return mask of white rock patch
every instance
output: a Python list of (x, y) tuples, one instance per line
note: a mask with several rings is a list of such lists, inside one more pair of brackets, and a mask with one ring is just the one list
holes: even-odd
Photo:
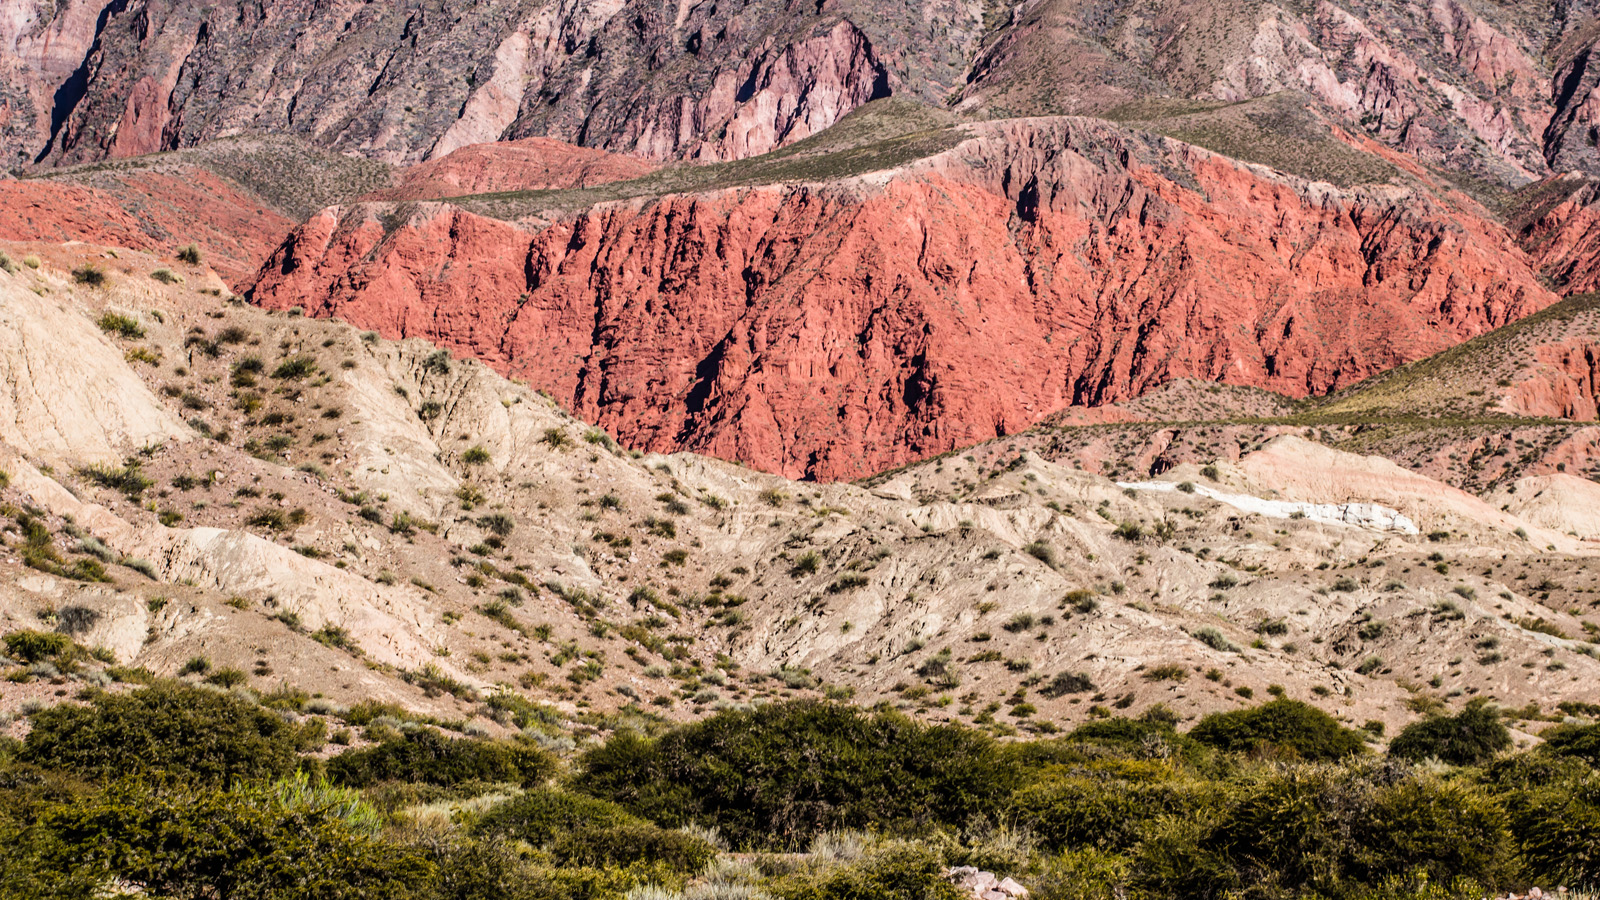
[[(1269, 517), (1286, 519), (1298, 516), (1316, 522), (1344, 525), (1411, 535), (1420, 534), (1420, 529), (1413, 521), (1393, 508), (1367, 503), (1326, 504), (1271, 500), (1248, 495), (1227, 493), (1197, 484), (1192, 486), (1194, 494), (1233, 506), (1244, 511)], [(1145, 482), (1116, 482), (1119, 487), (1136, 490), (1177, 491), (1178, 484), (1170, 482), (1149, 481)]]

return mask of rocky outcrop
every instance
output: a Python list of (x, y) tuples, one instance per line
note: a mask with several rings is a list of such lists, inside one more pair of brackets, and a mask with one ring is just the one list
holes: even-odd
[(584, 122), (585, 130), (598, 124), (613, 136), (606, 143), (659, 159), (682, 154), (702, 159), (731, 160), (760, 155), (824, 130), (855, 108), (890, 94), (890, 78), (866, 34), (850, 22), (842, 21), (789, 45), (772, 47), (750, 65), (720, 69), (709, 91), (700, 94), (665, 97), (651, 109), (619, 108), (620, 120), (606, 122), (604, 109)]
[(1555, 108), (1544, 133), (1545, 151), (1551, 169), (1558, 173), (1578, 171), (1600, 176), (1600, 150), (1595, 149), (1600, 136), (1600, 23), (1592, 23), (1568, 41), (1567, 52), (1553, 71), (1552, 94)]
[(227, 281), (236, 285), (249, 277), (295, 225), (291, 220), (208, 170), (185, 166), (166, 171), (145, 171), (95, 178), (97, 186), (50, 180), (0, 180), (0, 240), (57, 242), (70, 240), (142, 250), (169, 256), (191, 242), (199, 246), (206, 261)]
[(536, 232), (443, 205), (326, 209), (289, 237), (250, 289), (256, 304), (338, 317), (391, 336), (420, 336), (478, 357), (535, 384), (634, 447), (656, 450), (694, 449), (798, 477), (846, 479), (1027, 427), (1061, 407), (1113, 403), (1182, 376), (1258, 386), (1297, 396), (1328, 391), (1482, 333), (1553, 302), (1505, 230), (1427, 193), (1391, 188), (1343, 191), (1240, 164), (1191, 146), (1080, 119), (1034, 119), (972, 125), (956, 148), (898, 169), (824, 184), (784, 184), (602, 204)]
[(982, 871), (973, 866), (960, 866), (949, 869), (945, 877), (959, 889), (977, 900), (1010, 900), (1029, 896), (1027, 889), (1010, 877), (1002, 878), (989, 871)]
[(1511, 185), (1547, 174), (1545, 131), (1556, 108), (1551, 99), (1552, 74), (1543, 50), (1567, 24), (1558, 12), (1527, 18), (1502, 7), (1449, 0), (1411, 3), (1376, 1), (1291, 4), (1202, 4), (1173, 0), (1117, 8), (1084, 0), (1056, 0), (1027, 6), (974, 63), (975, 76), (964, 89), (963, 106), (976, 109), (1089, 114), (1143, 107), (1149, 112), (1206, 109), (1165, 99), (1171, 97), (1234, 103), (1286, 91), (1300, 94), (1350, 131), (1366, 134), (1427, 163), (1468, 171)]
[(937, 103), (958, 86), (981, 27), (982, 5), (974, 0), (924, 0), (891, 16), (869, 1), (827, 5), (779, 0), (691, 6), (654, 0), (517, 0), (509, 4), (348, 0), (223, 0), (17, 0), (0, 13), (0, 131), (19, 152), (7, 165), (57, 165), (195, 146), (220, 137), (252, 133), (296, 134), (323, 146), (398, 164), (441, 158), (465, 146), (509, 138), (550, 137), (662, 159), (687, 156), (726, 159), (764, 152), (825, 128), (856, 106), (892, 90)]
[(1525, 210), (1517, 223), (1519, 238), (1539, 268), (1562, 293), (1569, 295), (1592, 292), (1600, 288), (1600, 183), (1573, 176), (1559, 176), (1539, 185), (1531, 201), (1531, 208)]
[(1600, 343), (1593, 339), (1575, 339), (1533, 347), (1534, 362), (1511, 387), (1502, 405), (1506, 411), (1527, 416), (1592, 421), (1600, 417), (1600, 393), (1596, 390), (1600, 379)]
[(1542, 10), (1450, 0), (1285, 4), (1210, 4), (1157, 0), (1133, 6), (1090, 0), (1052, 0), (1006, 8), (973, 0), (920, 0), (908, 6), (873, 0), (755, 0), (740, 4), (685, 4), (651, 0), (517, 0), (508, 4), (276, 0), (15, 0), (0, 18), (0, 130), (20, 152), (11, 165), (53, 165), (193, 146), (222, 136), (266, 132), (299, 134), (322, 146), (403, 164), (441, 158), (465, 146), (510, 138), (545, 137), (657, 159), (744, 159), (813, 135), (868, 100), (892, 94), (940, 107), (958, 95), (963, 106), (986, 116), (1107, 112), (1132, 102), (1177, 109), (1258, 98), (1281, 92), (1301, 93), (1330, 117), (1421, 160), (1513, 186), (1569, 167), (1596, 171), (1593, 36), (1578, 7)]

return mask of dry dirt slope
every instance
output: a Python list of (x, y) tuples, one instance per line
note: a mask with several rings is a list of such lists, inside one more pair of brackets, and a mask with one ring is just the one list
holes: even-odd
[[(0, 594), (4, 628), (58, 626), (126, 661), (171, 674), (193, 655), (243, 670), (257, 690), (295, 683), (344, 703), (372, 695), (452, 718), (476, 716), (487, 692), (512, 690), (577, 713), (635, 704), (676, 717), (795, 691), (888, 700), (926, 716), (1045, 731), (1096, 715), (1166, 705), (1185, 718), (1285, 691), (1355, 722), (1396, 726), (1430, 706), (1487, 694), (1533, 714), (1588, 695), (1596, 675), (1594, 546), (1566, 535), (1560, 510), (1542, 509), (1536, 524), (1391, 464), (1292, 439), (1275, 440), (1208, 471), (1187, 463), (1162, 476), (1174, 489), (1129, 488), (997, 441), (888, 475), (869, 485), (795, 483), (696, 455), (634, 455), (526, 388), (419, 342), (390, 343), (339, 323), (267, 313), (228, 301), (208, 272), (185, 268), (177, 285), (149, 278), (162, 261), (135, 253), (36, 245), (7, 247), (11, 258), (39, 257), (0, 275), (0, 309), (28, 339), (0, 346), (0, 396), (10, 396), (0, 468), (8, 473)], [(84, 394), (79, 409), (25, 402), (30, 389), (66, 366), (99, 384), (121, 379), (125, 390)], [(1396, 524), (1391, 515), (1349, 503), (1377, 503), (1403, 513), (1422, 533), (1328, 520)], [(67, 274), (88, 259), (108, 273), (106, 286), (86, 287)], [(29, 542), (25, 521), (46, 526), (55, 562)], [(77, 581), (89, 559), (103, 559), (107, 581)], [(1262, 516), (1259, 498), (1292, 504)]]

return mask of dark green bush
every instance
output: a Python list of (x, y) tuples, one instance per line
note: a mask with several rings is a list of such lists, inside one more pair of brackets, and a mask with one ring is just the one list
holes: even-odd
[(1279, 699), (1253, 708), (1208, 715), (1188, 733), (1191, 739), (1226, 751), (1278, 754), (1309, 760), (1334, 760), (1362, 752), (1365, 744), (1358, 732), (1345, 728), (1329, 715), (1310, 705), (1297, 700)]
[(1515, 858), (1504, 811), (1488, 794), (1473, 786), (1410, 773), (1401, 768), (1344, 766), (1286, 766), (1248, 783), (1215, 817), (1184, 826), (1193, 837), (1184, 841), (1178, 828), (1142, 849), (1142, 869), (1167, 882), (1161, 892), (1181, 895), (1300, 896), (1332, 897), (1370, 894), (1396, 877), (1421, 875), (1441, 884), (1464, 878), (1488, 893), (1512, 876)]
[(28, 763), (67, 770), (87, 779), (110, 779), (142, 775), (204, 785), (227, 785), (238, 779), (281, 777), (295, 769), (301, 730), (272, 712), (238, 696), (171, 682), (159, 682), (149, 687), (124, 693), (96, 693), (87, 706), (58, 705), (37, 713), (18, 758)]
[(470, 781), (507, 782), (529, 785), (544, 781), (555, 771), (554, 759), (533, 744), (522, 741), (500, 741), (449, 738), (433, 728), (417, 728), (398, 737), (367, 748), (347, 751), (327, 760), (327, 775), (336, 783), (352, 787), (364, 787), (386, 781), (406, 781), (448, 786)]
[(1003, 774), (996, 765), (990, 739), (977, 731), (956, 726), (924, 726), (892, 711), (871, 712), (817, 701), (793, 701), (742, 711), (729, 710), (652, 739), (623, 733), (584, 755), (578, 782), (583, 789), (669, 827), (692, 821), (718, 826), (735, 845), (794, 846), (829, 828), (913, 829), (939, 823), (964, 824), (971, 815), (994, 807), (1002, 796)]
[(315, 359), (309, 356), (296, 356), (282, 361), (272, 373), (272, 378), (283, 379), (297, 379), (306, 377), (315, 373), (318, 369)]
[(1544, 739), (1543, 750), (1560, 757), (1569, 757), (1583, 760), (1596, 767), (1600, 767), (1600, 724), (1584, 725), (1561, 725), (1544, 731), (1540, 736)]
[(116, 878), (121, 886), (137, 888), (144, 896), (179, 898), (239, 898), (243, 900), (337, 900), (412, 896), (412, 887), (431, 878), (433, 869), (418, 856), (373, 836), (345, 806), (291, 803), (271, 787), (246, 787), (230, 791), (175, 789), (151, 790), (141, 785), (118, 785), (88, 802), (56, 807), (44, 816), (43, 825), (69, 855), (57, 864)]
[(637, 863), (653, 863), (687, 874), (697, 873), (707, 865), (716, 854), (716, 848), (702, 838), (647, 823), (633, 823), (604, 826), (584, 825), (560, 835), (551, 846), (551, 853), (559, 864), (569, 866), (625, 866)]
[(1480, 698), (1472, 701), (1456, 716), (1433, 716), (1408, 726), (1390, 743), (1389, 754), (1412, 761), (1433, 757), (1454, 765), (1473, 765), (1487, 761), (1497, 754), (1510, 748), (1512, 744), (1510, 734), (1496, 709)]
[(1524, 867), (1523, 880), (1529, 883), (1580, 886), (1591, 889), (1600, 885), (1600, 776), (1587, 771), (1582, 776), (1562, 778), (1521, 795), (1510, 798), (1512, 832), (1516, 835)]
[(550, 789), (536, 789), (490, 808), (476, 823), (473, 830), (480, 835), (515, 838), (537, 847), (545, 845), (563, 833), (579, 827), (607, 828), (631, 824), (642, 824), (643, 820), (629, 813), (619, 805), (589, 796)]

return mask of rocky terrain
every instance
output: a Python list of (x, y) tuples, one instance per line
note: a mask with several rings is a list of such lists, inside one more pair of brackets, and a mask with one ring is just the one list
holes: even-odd
[[(397, 343), (340, 323), (248, 307), (203, 267), (124, 250), (12, 243), (0, 281), (8, 340), (0, 344), (6, 516), (0, 628), (56, 627), (128, 664), (174, 674), (193, 659), (246, 673), (252, 686), (311, 685), (336, 703), (375, 696), (453, 719), (488, 714), (480, 699), (505, 689), (575, 712), (634, 704), (682, 717), (761, 697), (816, 694), (889, 701), (928, 718), (1042, 732), (1100, 714), (1165, 705), (1184, 719), (1280, 693), (1317, 703), (1349, 722), (1402, 725), (1423, 710), (1483, 695), (1538, 717), (1586, 697), (1600, 668), (1592, 643), (1597, 625), (1592, 482), (1528, 473), (1482, 498), (1377, 457), (1352, 454), (1286, 432), (1245, 445), (1222, 441), (1169, 466), (1121, 450), (1109, 468), (1061, 451), (1093, 429), (1041, 430), (919, 463), (859, 485), (799, 483), (698, 455), (632, 453), (531, 388), (415, 339)], [(0, 687), (11, 704), (37, 696), (33, 682)]]

